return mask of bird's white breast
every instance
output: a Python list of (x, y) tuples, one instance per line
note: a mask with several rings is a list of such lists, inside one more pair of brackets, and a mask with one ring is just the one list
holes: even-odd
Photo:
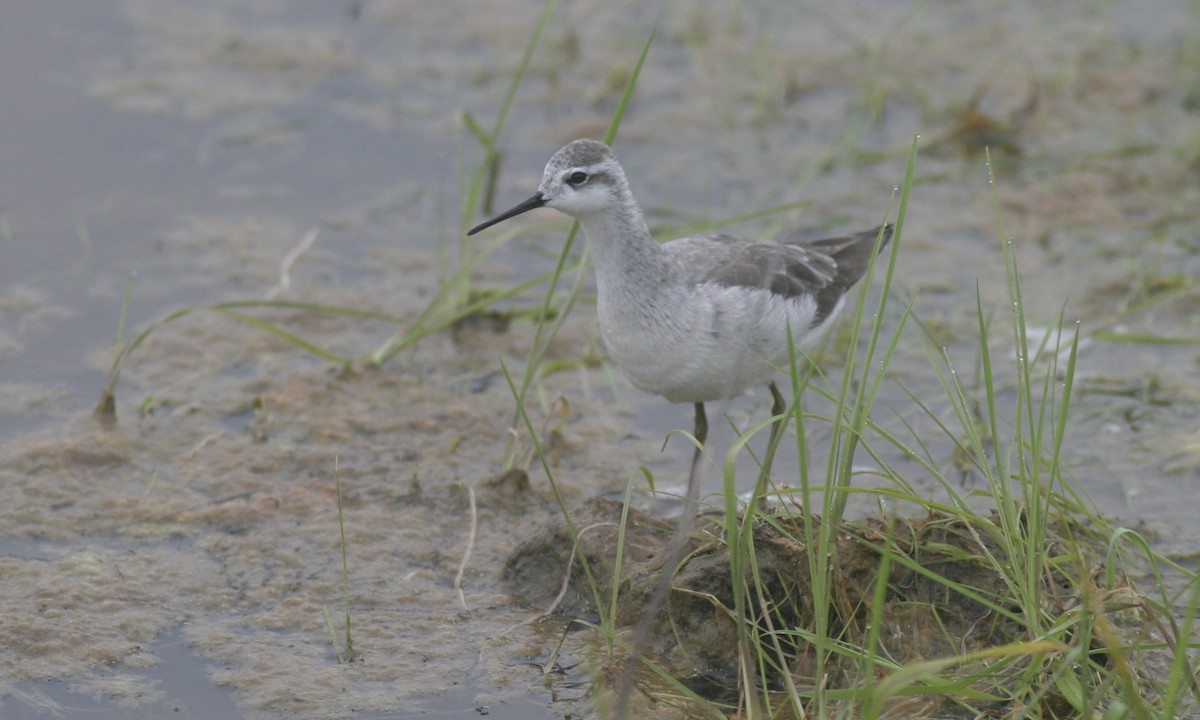
[(765, 384), (777, 370), (788, 366), (789, 350), (787, 345), (788, 331), (800, 350), (810, 349), (822, 335), (810, 327), (817, 308), (811, 296), (787, 299), (763, 289), (703, 284), (686, 287), (663, 287), (651, 298), (642, 298), (612, 297), (600, 292), (598, 311), (601, 332), (611, 358), (640, 390), (663, 396), (671, 402), (706, 402), (740, 394), (753, 385)]

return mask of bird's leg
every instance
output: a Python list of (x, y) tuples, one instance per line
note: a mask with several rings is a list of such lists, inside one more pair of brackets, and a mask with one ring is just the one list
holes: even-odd
[(692, 485), (697, 481), (699, 465), (706, 442), (708, 430), (708, 426), (705, 408), (703, 402), (697, 402), (693, 404), (695, 408), (694, 437), (698, 443), (695, 449), (691, 466), (691, 472), (689, 480), (689, 493)]
[(772, 424), (768, 449), (763, 464), (755, 491), (756, 502), (759, 510), (765, 511), (767, 507), (765, 495), (767, 481), (769, 477), (770, 469), (777, 446), (778, 438), (783, 429), (784, 415), (786, 408), (786, 403), (775, 382), (772, 380), (768, 386), (773, 398), (772, 415), (775, 419)]
[(694, 451), (688, 482), (684, 511), (684, 521), (689, 525), (697, 514), (700, 492), (700, 481), (699, 472), (701, 460), (706, 443), (708, 428), (706, 413), (703, 402), (694, 403), (695, 410), (694, 437), (697, 441), (697, 445)]
[(770, 437), (771, 446), (775, 445), (777, 437), (782, 430), (784, 418), (783, 415), (786, 409), (786, 402), (773, 379), (768, 386), (773, 398), (772, 411), (772, 416), (777, 418), (772, 424), (772, 429)]

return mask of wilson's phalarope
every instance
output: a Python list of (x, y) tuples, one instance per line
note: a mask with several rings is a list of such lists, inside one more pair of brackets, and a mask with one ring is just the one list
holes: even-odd
[(547, 206), (579, 220), (596, 270), (598, 324), (609, 355), (637, 388), (675, 402), (694, 402), (696, 450), (692, 462), (693, 479), (708, 429), (704, 403), (736, 396), (752, 386), (767, 384), (773, 399), (772, 443), (781, 427), (785, 404), (772, 376), (789, 362), (788, 333), (800, 351), (815, 347), (842, 307), (847, 290), (864, 275), (876, 246), (882, 248), (891, 237), (891, 225), (852, 235), (809, 242), (747, 240), (726, 235), (687, 236), (659, 244), (653, 240), (614, 153), (605, 143), (582, 138), (563, 147), (549, 160), (536, 195), (470, 230), (468, 236), (527, 211)]

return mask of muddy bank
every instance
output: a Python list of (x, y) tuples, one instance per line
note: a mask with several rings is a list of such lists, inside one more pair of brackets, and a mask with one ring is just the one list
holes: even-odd
[[(874, 618), (879, 618), (877, 657), (887, 665), (953, 657), (1029, 640), (1023, 602), (999, 568), (1012, 564), (999, 538), (1003, 532), (995, 513), (976, 522), (935, 512), (917, 519), (870, 517), (840, 527), (831, 575), (831, 602), (821, 610), (815, 603), (812, 576), (814, 560), (803, 518), (794, 514), (772, 514), (755, 521), (753, 536), (754, 563), (747, 563), (742, 580), (753, 603), (750, 632), (771, 659), (765, 683), (779, 693), (792, 686), (805, 693), (818, 687), (815, 634), (822, 611), (828, 634), (843, 648), (869, 647)], [(723, 519), (710, 514), (697, 519), (678, 566), (666, 569), (674, 538), (674, 524), (631, 509), (625, 522), (623, 556), (621, 552), (622, 506), (615, 501), (591, 499), (571, 512), (580, 540), (574, 544), (560, 516), (522, 542), (507, 559), (503, 577), (512, 596), (570, 625), (571, 618), (599, 625), (609, 612), (626, 647), (644, 643), (645, 659), (709, 700), (736, 704), (738, 698), (739, 648), (729, 553)], [(1042, 546), (1048, 557), (1057, 559), (1040, 580), (1038, 613), (1065, 619), (1084, 611), (1085, 596), (1106, 598), (1089, 610), (1101, 612), (1127, 643), (1153, 630), (1143, 610), (1151, 604), (1128, 586), (1109, 593), (1099, 587), (1096, 564), (1103, 556), (1104, 542), (1081, 525), (1065, 519), (1059, 531), (1072, 535), (1071, 548), (1085, 542), (1086, 556), (1073, 558), (1053, 531)], [(854, 653), (834, 653), (822, 669), (829, 687), (850, 687), (861, 674), (863, 658)], [(1030, 665), (1015, 655), (973, 688), (992, 694), (1006, 686), (1015, 688)], [(895, 705), (907, 712), (961, 712), (952, 696), (934, 694)], [(598, 685), (602, 697), (618, 692), (629, 654), (619, 651), (614, 656), (594, 661), (611, 668)], [(1170, 654), (1139, 659), (1163, 674), (1141, 678), (1147, 698), (1154, 695), (1168, 672)], [(1069, 712), (1070, 702), (1051, 686), (1039, 702), (1046, 708)], [(648, 683), (639, 700), (650, 703), (651, 690), (662, 692), (666, 707), (672, 705), (653, 673), (642, 671), (638, 681)], [(1106, 665), (1105, 641), (1097, 639), (1093, 658)], [(666, 601), (658, 594), (664, 571), (672, 574)], [(991, 707), (996, 713), (1019, 708), (998, 700)], [(614, 583), (618, 585), (617, 606), (607, 609)], [(879, 577), (885, 551), (888, 557), (888, 577)], [(786, 659), (786, 680), (782, 673), (778, 652)], [(814, 537), (821, 520), (813, 517)], [(1073, 631), (1061, 638), (1072, 643)]]

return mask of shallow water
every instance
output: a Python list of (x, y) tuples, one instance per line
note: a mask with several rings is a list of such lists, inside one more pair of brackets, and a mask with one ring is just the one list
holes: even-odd
[[(547, 686), (539, 669), (558, 639), (522, 624), (534, 614), (513, 604), (496, 583), (503, 559), (537, 523), (555, 514), (541, 465), (532, 464), (531, 489), (486, 484), (502, 470), (514, 405), (497, 360), (520, 372), (534, 329), (519, 319), (500, 335), (482, 326), (433, 336), (376, 370), (345, 371), (251, 327), (209, 313), (163, 326), (133, 355), (117, 389), (119, 426), (105, 430), (87, 417), (105, 382), (127, 287), (131, 288), (126, 337), (173, 308), (266, 296), (415, 316), (457, 264), (462, 187), (480, 155), (459, 114), (492, 124), (539, 9), (518, 1), (379, 4), (127, 1), (22, 4), (0, 28), (0, 63), (17, 71), (0, 87), (0, 437), (0, 564), (0, 687), (4, 716), (158, 716), (165, 708), (234, 708), (244, 717), (435, 717), (487, 706), (492, 714), (586, 712), (586, 662)], [(806, 199), (806, 207), (732, 228), (737, 234), (834, 233), (873, 226), (885, 216), (915, 132), (922, 144), (889, 316), (893, 326), (907, 300), (969, 385), (976, 369), (976, 286), (992, 320), (995, 357), (1009, 353), (1002, 248), (981, 142), (993, 147), (996, 201), (1019, 254), (1027, 319), (1035, 327), (1079, 319), (1084, 337), (1065, 456), (1076, 480), (1104, 512), (1157, 538), (1164, 552), (1194, 553), (1200, 542), (1190, 508), (1200, 470), (1200, 359), (1195, 346), (1087, 340), (1097, 330), (1200, 338), (1194, 279), (1200, 271), (1197, 17), (1187, 3), (1015, 5), (989, 10), (862, 2), (823, 12), (771, 2), (670, 8), (663, 16), (597, 1), (565, 4), (554, 12), (508, 119), (496, 206), (528, 197), (552, 151), (575, 136), (600, 136), (653, 21), (659, 28), (616, 148), (657, 232)], [(603, 365), (576, 362), (598, 348), (590, 304), (576, 307), (548, 356), (569, 368), (543, 381), (530, 410), (551, 428), (551, 468), (572, 499), (619, 492), (642, 464), (666, 490), (682, 481), (688, 447), (668, 431), (690, 427), (692, 410), (639, 394)], [(951, 412), (929, 363), (921, 330), (910, 323), (882, 389), (875, 420), (895, 432), (911, 421), (940, 467), (952, 467), (952, 444), (901, 389), (901, 383), (948, 422)], [(334, 352), (355, 356), (379, 347), (397, 328), (381, 321), (278, 310), (259, 314)], [(562, 232), (522, 235), (473, 275), (477, 287), (501, 287), (552, 268)], [(342, 594), (335, 475), (343, 483), (356, 663), (338, 664), (324, 609), (340, 628)], [(911, 463), (879, 442), (881, 455), (930, 496), (942, 492)], [(765, 392), (734, 402), (730, 416), (742, 428), (765, 417)], [(320, 233), (280, 288), (280, 264), (314, 226)], [(1178, 297), (1123, 317), (1124, 310), (1183, 285)], [(814, 473), (822, 467), (822, 427), (809, 425)], [(454, 582), (473, 524), (477, 533), (458, 596)], [(794, 476), (795, 452), (777, 458), (776, 476)], [(566, 226), (547, 212), (529, 222)]]

